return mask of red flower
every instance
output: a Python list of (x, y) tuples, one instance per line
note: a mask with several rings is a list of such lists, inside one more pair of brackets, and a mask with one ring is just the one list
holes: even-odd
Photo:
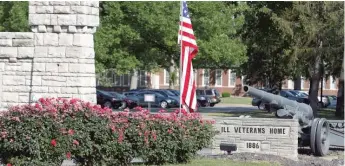
[(67, 152), (66, 155), (67, 159), (70, 159), (71, 157), (71, 152)]
[(152, 132), (153, 141), (154, 140), (158, 139), (157, 138), (156, 132)]
[(51, 141), (51, 145), (55, 147), (57, 144), (56, 140), (54, 139), (52, 140)]
[(5, 166), (11, 166), (13, 165), (9, 163)]
[(74, 130), (70, 129), (69, 128), (68, 133), (69, 135), (73, 135), (74, 134)]
[(73, 140), (73, 144), (78, 145), (79, 145), (79, 142), (77, 140)]

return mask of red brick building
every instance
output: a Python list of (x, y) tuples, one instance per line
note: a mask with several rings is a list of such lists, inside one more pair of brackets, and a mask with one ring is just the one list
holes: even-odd
[[(243, 77), (237, 77), (235, 73), (231, 72), (231, 70), (225, 70), (219, 69), (215, 70), (205, 69), (198, 69), (195, 73), (195, 77), (196, 83), (198, 88), (207, 88), (205, 87), (215, 88), (221, 92), (228, 92), (233, 95), (240, 96), (243, 94), (242, 88), (243, 84)], [(156, 73), (152, 73), (141, 71), (138, 74), (138, 87), (143, 88), (162, 89), (169, 88), (169, 74), (167, 70), (163, 69)], [(100, 88), (117, 91), (125, 91), (129, 89), (130, 85), (130, 75), (117, 75), (113, 73), (107, 74), (112, 85), (108, 88), (102, 87)], [(338, 79), (335, 80), (331, 77), (324, 81), (323, 86), (323, 94), (328, 95), (336, 95), (338, 90)], [(295, 82), (291, 80), (285, 80), (283, 83), (283, 89), (294, 89)], [(302, 78), (301, 81), (301, 88), (304, 92), (309, 90), (309, 81)], [(178, 84), (179, 80), (176, 80), (175, 90), (179, 88)], [(96, 82), (98, 86), (102, 85), (98, 82)], [(321, 90), (321, 83), (320, 88)]]

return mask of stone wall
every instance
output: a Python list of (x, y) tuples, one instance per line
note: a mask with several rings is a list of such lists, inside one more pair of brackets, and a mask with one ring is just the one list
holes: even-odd
[(298, 124), (297, 120), (293, 119), (281, 119), (259, 118), (248, 118), (226, 117), (209, 117), (205, 119), (212, 119), (216, 121), (215, 126), (216, 130), (220, 132), (214, 139), (212, 146), (212, 154), (223, 154), (224, 152), (220, 151), (220, 143), (236, 144), (238, 150), (232, 153), (245, 152), (249, 152), (265, 154), (277, 155), (285, 157), (292, 159), (297, 160), (298, 151)]
[(94, 45), (93, 36), (99, 23), (99, 10), (98, 1), (29, 1), (29, 26), (33, 32), (0, 32), (0, 109), (4, 109), (11, 105), (21, 104), (33, 102), (41, 97), (55, 97), (78, 98), (95, 103), (96, 102), (95, 75)]

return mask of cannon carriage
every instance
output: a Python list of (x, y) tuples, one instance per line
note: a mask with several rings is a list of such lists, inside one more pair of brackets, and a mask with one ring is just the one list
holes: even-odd
[(327, 155), (330, 145), (330, 140), (329, 136), (330, 132), (329, 122), (324, 118), (314, 118), (312, 108), (308, 105), (304, 103), (299, 103), (295, 101), (276, 95), (248, 86), (244, 86), (244, 90), (245, 92), (270, 104), (271, 109), (273, 109), (277, 118), (286, 118), (297, 119), (299, 124), (298, 141), (299, 147), (304, 147), (309, 146), (313, 154), (317, 156), (322, 156)]

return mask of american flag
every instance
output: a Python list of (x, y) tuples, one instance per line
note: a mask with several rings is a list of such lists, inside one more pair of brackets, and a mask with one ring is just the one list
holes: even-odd
[(179, 31), (179, 37), (178, 35), (179, 40), (178, 42), (181, 46), (181, 54), (180, 61), (182, 68), (182, 76), (180, 76), (181, 84), (180, 88), (181, 92), (181, 98), (183, 106), (188, 108), (190, 112), (193, 112), (196, 108), (197, 103), (196, 98), (196, 88), (192, 63), (192, 60), (196, 55), (198, 51), (198, 47), (196, 43), (196, 38), (195, 38), (190, 17), (188, 10), (187, 3), (186, 1), (182, 1), (181, 6), (180, 24)]

